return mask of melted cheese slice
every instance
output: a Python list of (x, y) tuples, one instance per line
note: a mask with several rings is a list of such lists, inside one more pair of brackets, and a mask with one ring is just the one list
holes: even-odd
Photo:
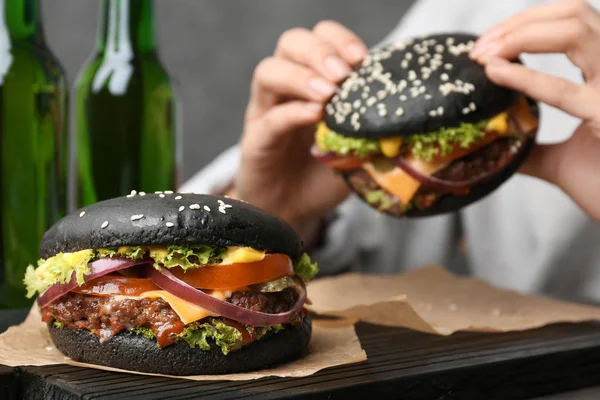
[[(420, 182), (413, 178), (400, 168), (394, 165), (390, 160), (384, 159), (375, 159), (374, 161), (365, 163), (363, 167), (377, 184), (400, 200), (404, 205), (409, 204), (421, 185)], [(444, 168), (447, 164), (439, 164), (429, 163), (416, 159), (411, 159), (407, 160), (411, 166), (423, 174), (427, 175), (431, 175)]]
[(486, 131), (492, 131), (497, 133), (501, 135), (506, 133), (508, 130), (508, 113), (502, 113), (489, 120), (486, 126)]
[(252, 262), (261, 261), (265, 258), (265, 251), (256, 250), (252, 248), (244, 247), (229, 247), (226, 252), (223, 259), (222, 264), (244, 263), (248, 263)]
[[(532, 131), (538, 127), (539, 122), (532, 112), (531, 108), (524, 97), (521, 97), (514, 105), (509, 108), (509, 110), (512, 115), (517, 121), (520, 127), (524, 132), (520, 133), (527, 133)], [(492, 131), (502, 135), (510, 132), (508, 122), (509, 117), (508, 112), (504, 112), (492, 118), (488, 122), (486, 126), (486, 131)]]
[(324, 142), (325, 138), (330, 132), (330, 131), (327, 127), (324, 122), (320, 122), (317, 126), (317, 128), (315, 136), (315, 141), (317, 145), (320, 149), (324, 149), (325, 147)]
[(388, 138), (383, 138), (379, 139), (379, 142), (382, 153), (387, 157), (392, 158), (396, 157), (400, 153), (400, 149), (402, 144), (402, 137), (392, 137)]
[[(186, 301), (166, 291), (151, 291), (142, 294), (138, 298), (148, 298), (152, 299), (161, 298), (170, 305), (173, 310), (177, 313), (183, 323), (187, 325), (188, 324), (210, 316), (218, 316), (205, 309), (192, 303)], [(220, 291), (213, 291), (210, 295), (220, 300), (225, 300), (225, 293)]]

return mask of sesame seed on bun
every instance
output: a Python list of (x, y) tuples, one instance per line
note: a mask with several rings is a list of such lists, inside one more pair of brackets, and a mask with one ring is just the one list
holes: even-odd
[(145, 194), (132, 192), (132, 194), (96, 203), (64, 217), (46, 232), (40, 244), (40, 257), (49, 258), (59, 253), (74, 252), (82, 250), (124, 246), (193, 245), (244, 246), (276, 253), (285, 253), (293, 259), (300, 257), (302, 249), (302, 241), (290, 226), (275, 216), (245, 202), (225, 197), (202, 194), (163, 193)]
[(482, 66), (469, 58), (468, 53), (473, 47), (476, 36), (468, 34), (439, 34), (418, 38), (406, 39), (372, 51), (343, 84), (327, 106), (324, 120), (328, 127), (337, 132), (350, 137), (377, 137), (403, 136), (429, 132), (466, 122), (474, 122), (491, 117), (503, 111), (516, 101), (519, 94), (511, 90), (499, 87), (488, 79)]

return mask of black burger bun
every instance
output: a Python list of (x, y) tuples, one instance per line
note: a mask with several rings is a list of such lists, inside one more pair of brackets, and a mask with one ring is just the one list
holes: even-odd
[(324, 122), (332, 130), (347, 137), (375, 138), (405, 136), (436, 131), (442, 128), (458, 126), (462, 123), (472, 123), (487, 119), (504, 111), (518, 99), (520, 93), (498, 86), (488, 79), (482, 66), (469, 58), (469, 52), (478, 36), (463, 33), (429, 35), (405, 40), (371, 51), (364, 61), (341, 86), (336, 94), (327, 105)]
[[(496, 85), (488, 78), (482, 65), (468, 57), (478, 37), (469, 33), (456, 32), (410, 38), (372, 50), (365, 59), (341, 85), (335, 95), (326, 106), (324, 122), (328, 129), (346, 137), (369, 139), (376, 139), (436, 133), (445, 128), (460, 127), (464, 123), (478, 124), (508, 111), (508, 124), (523, 135), (516, 137), (499, 137), (483, 147), (453, 160), (436, 173), (442, 176), (454, 166), (464, 165), (462, 171), (469, 171), (481, 178), (481, 169), (488, 168), (488, 177), (472, 180), (475, 184), (453, 191), (451, 186), (436, 186), (422, 176), (419, 190), (409, 204), (403, 204), (387, 190), (369, 203), (367, 196), (383, 188), (361, 168), (340, 171), (350, 188), (368, 205), (394, 217), (426, 217), (455, 212), (480, 200), (497, 189), (513, 176), (529, 156), (535, 145), (537, 126), (531, 130), (521, 125), (511, 112), (523, 110), (521, 101), (526, 98), (532, 117), (539, 122), (539, 107), (536, 101), (517, 91)], [(503, 153), (494, 152), (494, 142), (502, 142)], [(471, 182), (468, 178), (456, 178), (456, 182)], [(452, 178), (439, 178), (447, 183)], [(499, 158), (506, 161), (496, 163)], [(383, 195), (385, 201), (379, 200)]]
[(98, 336), (84, 330), (74, 330), (49, 326), (50, 336), (57, 349), (74, 361), (133, 371), (180, 376), (226, 374), (254, 371), (296, 359), (304, 353), (309, 343), (312, 332), (312, 323), (310, 317), (306, 317), (301, 327), (293, 327), (288, 325), (277, 333), (270, 332), (264, 337), (239, 350), (224, 355), (219, 347), (209, 340), (211, 350), (203, 350), (192, 348), (183, 340), (163, 348), (158, 347), (155, 339), (149, 339), (144, 336), (126, 332), (119, 333), (104, 344), (100, 343)]
[(209, 245), (250, 247), (268, 252), (285, 254), (294, 260), (302, 255), (302, 241), (292, 227), (281, 219), (263, 210), (244, 202), (225, 197), (204, 194), (154, 193), (145, 195), (133, 194), (99, 202), (81, 209), (61, 219), (46, 232), (40, 244), (40, 256), (45, 259), (60, 253), (111, 247), (153, 245), (157, 246), (180, 245)]

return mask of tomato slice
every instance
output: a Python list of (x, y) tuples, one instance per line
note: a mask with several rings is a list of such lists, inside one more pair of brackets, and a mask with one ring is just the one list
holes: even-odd
[(368, 159), (361, 158), (354, 156), (344, 156), (346, 157), (333, 158), (322, 162), (337, 170), (348, 171), (360, 168)]
[(222, 265), (212, 265), (191, 269), (185, 271), (178, 267), (170, 269), (170, 272), (180, 279), (192, 286), (202, 289), (225, 289), (237, 288), (254, 284), (266, 282), (286, 276), (292, 276), (294, 273), (292, 262), (288, 256), (283, 254), (267, 254), (263, 260), (249, 263), (238, 263)]
[[(236, 288), (241, 288), (254, 284), (266, 282), (286, 276), (293, 276), (294, 272), (292, 263), (289, 257), (283, 254), (267, 254), (263, 260), (254, 262), (204, 266), (186, 271), (178, 267), (169, 269), (176, 277), (197, 288), (219, 290), (230, 290)], [(148, 291), (162, 290), (148, 279), (122, 276), (105, 275), (72, 290), (76, 293), (100, 296), (111, 296), (115, 295), (132, 296), (138, 296)]]
[(115, 295), (132, 296), (138, 296), (146, 292), (161, 289), (149, 280), (144, 278), (134, 278), (122, 276), (105, 275), (72, 290), (72, 292), (91, 295), (102, 296), (111, 296)]

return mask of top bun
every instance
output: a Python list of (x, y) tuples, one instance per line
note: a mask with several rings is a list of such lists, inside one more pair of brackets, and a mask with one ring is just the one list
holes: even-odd
[(250, 247), (272, 253), (284, 253), (294, 260), (301, 256), (302, 242), (292, 227), (278, 217), (244, 202), (224, 197), (202, 194), (159, 193), (142, 195), (133, 194), (129, 195), (99, 202), (81, 209), (61, 219), (46, 232), (40, 244), (40, 256), (45, 259), (61, 253), (92, 249), (126, 246), (207, 245)]
[(504, 111), (517, 100), (519, 93), (496, 85), (488, 79), (482, 66), (468, 57), (477, 37), (469, 34), (455, 33), (434, 35), (408, 39), (371, 51), (362, 63), (342, 85), (326, 107), (325, 123), (331, 129), (345, 136), (367, 138), (405, 136), (436, 131), (440, 129), (458, 126), (463, 122), (472, 123), (487, 119)]

